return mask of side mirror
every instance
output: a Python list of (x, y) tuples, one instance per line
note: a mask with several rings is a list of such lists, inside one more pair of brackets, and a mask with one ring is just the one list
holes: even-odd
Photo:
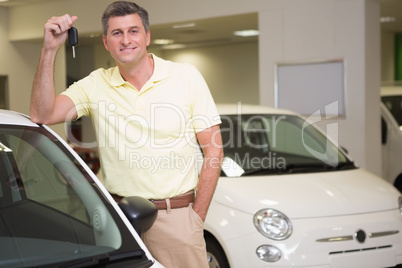
[(121, 200), (118, 204), (121, 209), (139, 235), (151, 228), (157, 217), (158, 212), (156, 206), (150, 201), (144, 198), (136, 196), (129, 196), (131, 197), (126, 197)]

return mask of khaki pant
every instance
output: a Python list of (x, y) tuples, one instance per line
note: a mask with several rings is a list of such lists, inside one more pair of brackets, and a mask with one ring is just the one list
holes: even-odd
[(167, 268), (209, 268), (207, 258), (205, 241), (203, 235), (203, 221), (193, 209), (191, 203), (188, 207), (175, 209), (158, 210), (158, 216), (152, 228), (143, 234), (142, 238), (152, 255), (163, 265)]

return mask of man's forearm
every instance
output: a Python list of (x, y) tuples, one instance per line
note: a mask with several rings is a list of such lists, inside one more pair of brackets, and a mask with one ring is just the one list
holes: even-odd
[(54, 105), (55, 96), (54, 81), (54, 64), (57, 51), (49, 51), (42, 48), (42, 51), (37, 69), (33, 83), (30, 106), (30, 112), (31, 118), (34, 122), (41, 123), (48, 123), (49, 117), (52, 113)]
[(221, 157), (217, 156), (219, 157), (214, 157), (204, 158), (203, 166), (200, 174), (198, 187), (196, 199), (194, 205), (194, 209), (199, 215), (202, 219), (204, 221), (206, 217), (207, 213), (217, 185), (220, 174), (221, 168)]
[(44, 27), (44, 38), (43, 45), (39, 62), (35, 76), (32, 89), (30, 109), (31, 118), (34, 122), (47, 124), (63, 122), (66, 118), (66, 115), (72, 106), (71, 101), (62, 97), (57, 100), (55, 96), (54, 81), (54, 68), (55, 60), (58, 50), (64, 43), (67, 37), (67, 32), (77, 18), (77, 17), (66, 14), (66, 15), (58, 17), (51, 17), (46, 23)]
[(223, 151), (222, 142), (219, 125), (215, 125), (198, 133), (197, 134), (197, 138), (204, 154), (204, 160), (200, 174), (196, 198), (193, 207), (204, 222), (219, 179), (223, 157)]

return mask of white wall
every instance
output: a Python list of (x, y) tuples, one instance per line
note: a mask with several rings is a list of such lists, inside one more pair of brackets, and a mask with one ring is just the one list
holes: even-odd
[[(26, 114), (29, 114), (29, 107), (32, 83), (39, 57), (42, 44), (34, 41), (22, 42), (15, 41), (11, 43), (8, 39), (9, 33), (9, 13), (7, 8), (0, 8), (0, 75), (8, 75), (9, 99), (9, 105), (10, 109)], [(65, 83), (65, 71), (66, 73), (63, 48), (57, 57), (55, 70), (56, 84), (58, 88), (64, 87)], [(64, 124), (59, 124), (52, 127), (57, 133), (63, 133)]]
[(8, 16), (7, 9), (3, 8), (0, 8), (0, 75), (8, 75), (9, 87), (9, 101), (10, 107), (17, 107), (21, 102), (21, 112), (28, 112), (28, 108), (31, 86), (27, 87), (23, 80), (32, 80), (35, 69), (29, 64), (36, 57), (28, 52), (32, 51), (31, 47), (38, 47), (37, 44), (15, 43), (10, 43), (7, 38), (8, 32)]
[[(221, 0), (187, 1), (183, 0), (155, 1), (138, 0), (137, 3), (146, 7), (151, 15), (151, 24), (167, 23), (221, 16), (257, 12), (259, 17), (260, 38), (258, 46), (259, 87), (260, 103), (267, 105), (274, 105), (274, 65), (279, 62), (304, 62), (340, 58), (344, 59), (347, 65), (345, 78), (346, 88), (346, 117), (333, 121), (323, 122), (323, 128), (328, 123), (337, 123), (339, 130), (339, 142), (346, 147), (359, 164), (380, 175), (381, 160), (379, 155), (380, 149), (380, 126), (377, 94), (380, 82), (379, 17), (379, 3), (375, 0), (251, 0)], [(42, 38), (43, 25), (49, 16), (67, 13), (78, 15), (79, 19), (76, 24), (82, 34), (100, 31), (100, 17), (106, 5), (113, 1), (107, 0), (66, 0), (12, 8), (9, 13), (9, 40), (29, 40)], [(18, 51), (17, 54), (38, 55), (38, 45), (27, 51)], [(20, 109), (19, 101), (14, 94), (10, 100), (11, 108)], [(34, 67), (31, 61), (24, 75), (32, 76)], [(6, 56), (7, 62), (15, 63), (12, 58)], [(22, 88), (11, 88), (20, 94)], [(0, 53), (0, 61), (4, 62), (2, 57)], [(29, 85), (28, 80), (23, 86)], [(216, 82), (218, 88), (221, 82)], [(25, 20), (20, 18), (30, 18)]]
[(293, 5), (285, 4), (281, 8), (275, 7), (259, 11), (259, 22), (260, 30), (266, 34), (260, 36), (260, 93), (262, 105), (274, 105), (274, 90), (272, 86), (275, 82), (274, 71), (275, 63), (309, 62), (336, 59), (342, 59), (346, 62), (345, 79), (345, 89), (346, 117), (323, 121), (318, 125), (325, 130), (329, 125), (338, 127), (338, 136), (334, 137), (342, 146), (346, 147), (360, 166), (365, 167), (379, 175), (381, 171), (380, 150), (380, 131), (379, 98), (380, 50), (379, 7), (377, 1), (355, 1), (297, 1), (292, 1)]
[(161, 56), (166, 59), (179, 62), (187, 62), (196, 66), (203, 75), (208, 84), (214, 98), (215, 102), (222, 103), (236, 103), (240, 101), (244, 103), (253, 104), (259, 104), (259, 84), (258, 61), (258, 43), (243, 43), (230, 46), (222, 46), (198, 48), (194, 49), (176, 50), (166, 50), (161, 53)]
[(364, 117), (365, 129), (360, 133), (365, 135), (364, 152), (360, 152), (360, 157), (365, 157), (364, 167), (369, 167), (373, 166), (372, 170), (376, 172), (378, 175), (382, 175), (382, 163), (380, 153), (381, 155), (381, 128), (380, 105), (378, 104), (380, 100), (381, 74), (381, 52), (380, 16), (380, 11), (378, 1), (365, 1), (365, 36), (364, 63), (362, 67), (364, 67), (364, 87), (361, 93), (365, 98), (363, 103), (364, 109), (362, 116)]

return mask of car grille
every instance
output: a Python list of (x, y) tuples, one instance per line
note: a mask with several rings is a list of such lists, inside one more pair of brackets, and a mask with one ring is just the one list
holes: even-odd
[(351, 253), (362, 252), (376, 250), (388, 248), (392, 248), (392, 245), (383, 245), (385, 246), (374, 247), (358, 249), (349, 250), (339, 251), (330, 252), (329, 255), (344, 254)]
[(332, 242), (349, 241), (355, 239), (359, 242), (362, 243), (368, 238), (375, 238), (393, 235), (397, 234), (400, 232), (397, 230), (380, 232), (370, 233), (366, 234), (363, 230), (357, 230), (354, 235), (339, 236), (335, 237), (331, 237), (319, 239), (316, 240), (316, 242)]

